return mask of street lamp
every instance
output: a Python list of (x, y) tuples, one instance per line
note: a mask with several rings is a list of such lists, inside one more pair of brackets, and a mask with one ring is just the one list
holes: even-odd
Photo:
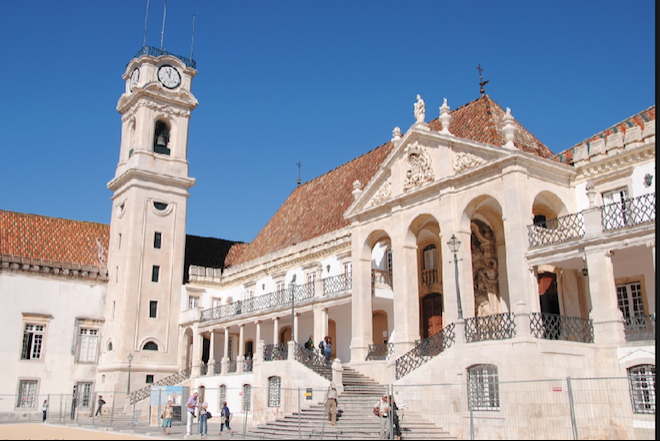
[(447, 244), (454, 255), (455, 273), (455, 279), (457, 296), (458, 314), (458, 319), (462, 320), (463, 318), (462, 306), (461, 302), (459, 282), (458, 264), (457, 253), (460, 247), (461, 243), (453, 233), (451, 239), (447, 243)]
[(128, 378), (127, 391), (127, 395), (130, 395), (130, 385), (131, 367), (131, 363), (134, 357), (132, 354), (133, 353), (129, 353), (127, 357), (128, 361)]

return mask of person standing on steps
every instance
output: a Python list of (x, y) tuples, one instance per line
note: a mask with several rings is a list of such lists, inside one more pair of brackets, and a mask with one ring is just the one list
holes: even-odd
[(338, 394), (336, 389), (334, 383), (330, 383), (330, 384), (326, 393), (326, 412), (328, 421), (331, 421), (332, 425), (336, 425), (337, 406), (337, 402)]
[(374, 408), (374, 413), (379, 419), (379, 439), (389, 439), (388, 420), (388, 414), (390, 409), (387, 395), (383, 395), (381, 400), (375, 403)]

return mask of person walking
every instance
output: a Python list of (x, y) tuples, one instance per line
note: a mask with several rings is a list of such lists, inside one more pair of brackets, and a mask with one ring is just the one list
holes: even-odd
[(223, 403), (223, 407), (221, 411), (221, 422), (220, 435), (222, 435), (223, 429), (225, 427), (227, 428), (231, 436), (232, 434), (233, 436), (234, 431), (230, 428), (230, 424), (231, 414), (226, 401)]
[(43, 417), (42, 422), (46, 422), (47, 417), (48, 405), (48, 401), (46, 400), (45, 399), (42, 405), (42, 409)]
[(394, 435), (394, 440), (400, 440), (402, 434), (399, 420), (398, 411), (398, 407), (393, 397), (390, 395), (390, 406), (393, 425), (392, 424)]
[(207, 413), (208, 404), (204, 399), (199, 406), (199, 432), (200, 436), (207, 436), (208, 432), (208, 427), (207, 423), (208, 417), (208, 411)]
[(330, 383), (330, 384), (326, 393), (326, 412), (328, 421), (331, 421), (332, 425), (336, 425), (336, 418), (337, 402), (338, 394), (336, 389), (334, 383)]
[(102, 415), (102, 406), (107, 403), (103, 400), (103, 399), (102, 395), (99, 395), (98, 402), (98, 407), (96, 412), (95, 415), (96, 416)]
[(167, 405), (161, 415), (162, 420), (163, 418), (162, 424), (163, 434), (170, 435), (172, 420), (174, 412), (172, 406), (172, 400), (168, 400)]
[(388, 421), (387, 419), (390, 408), (388, 403), (388, 399), (387, 395), (383, 395), (381, 400), (375, 403), (374, 408), (374, 413), (379, 419), (379, 439), (389, 439)]
[(187, 409), (186, 431), (187, 435), (192, 435), (193, 420), (195, 416), (195, 410), (197, 406), (197, 401), (198, 393), (194, 392), (189, 398), (186, 405)]

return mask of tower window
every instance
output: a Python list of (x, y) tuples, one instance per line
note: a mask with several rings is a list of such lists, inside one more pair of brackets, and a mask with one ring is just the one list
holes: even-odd
[(154, 239), (154, 248), (159, 249), (161, 248), (161, 240), (162, 234), (159, 232), (155, 232)]
[(157, 301), (150, 301), (149, 310), (149, 317), (152, 318), (156, 318), (157, 316)]
[(168, 204), (167, 204), (160, 202), (154, 202), (154, 206), (157, 210), (162, 211), (163, 211), (167, 208)]
[(157, 344), (152, 341), (148, 341), (150, 342), (145, 343), (143, 347), (143, 350), (158, 351), (158, 347)]
[(170, 149), (167, 147), (169, 143), (170, 133), (169, 128), (165, 122), (161, 121), (157, 121), (156, 124), (154, 136), (154, 152), (161, 154), (170, 155)]
[(158, 282), (159, 280), (159, 272), (160, 268), (158, 265), (154, 265), (152, 268), (152, 282)]

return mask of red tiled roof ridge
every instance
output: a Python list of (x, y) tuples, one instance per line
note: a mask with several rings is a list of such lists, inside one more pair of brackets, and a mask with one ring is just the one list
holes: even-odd
[[(655, 103), (653, 105), (624, 119), (621, 121), (605, 129), (598, 132), (578, 143), (570, 147), (555, 155), (554, 159), (559, 160), (566, 155), (567, 152), (571, 152), (576, 148), (597, 138), (602, 138), (606, 135), (619, 129), (620, 127), (624, 134), (627, 129), (625, 124), (630, 123), (639, 125), (642, 130), (644, 130), (644, 126), (646, 122), (655, 120)], [(648, 119), (648, 121), (644, 117), (645, 115)]]

